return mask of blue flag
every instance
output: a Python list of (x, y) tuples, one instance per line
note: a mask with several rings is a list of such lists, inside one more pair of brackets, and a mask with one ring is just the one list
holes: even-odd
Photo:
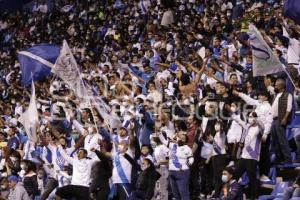
[(24, 86), (28, 86), (31, 84), (32, 78), (33, 76), (33, 80), (41, 80), (45, 78), (47, 76), (51, 74), (51, 69), (59, 55), (61, 49), (57, 46), (49, 44), (41, 44), (32, 47), (26, 50), (18, 52), (18, 58), (20, 63), (22, 75), (22, 85)]
[(300, 25), (300, 4), (299, 0), (285, 0), (284, 5), (284, 12), (285, 16), (286, 16), (293, 20), (299, 25)]

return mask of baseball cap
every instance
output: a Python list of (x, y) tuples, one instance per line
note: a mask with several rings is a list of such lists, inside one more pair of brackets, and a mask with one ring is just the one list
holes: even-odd
[(18, 177), (13, 175), (12, 175), (8, 177), (8, 181), (11, 182), (18, 182)]

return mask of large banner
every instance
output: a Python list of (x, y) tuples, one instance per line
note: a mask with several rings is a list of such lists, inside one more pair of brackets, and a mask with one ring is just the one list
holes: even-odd
[(273, 54), (272, 50), (265, 41), (260, 33), (256, 27), (252, 24), (250, 24), (249, 27), (249, 31), (250, 37), (249, 39), (252, 50), (253, 64), (253, 75), (254, 77), (259, 76), (264, 76), (269, 74), (273, 74), (284, 70), (282, 65), (278, 58)]

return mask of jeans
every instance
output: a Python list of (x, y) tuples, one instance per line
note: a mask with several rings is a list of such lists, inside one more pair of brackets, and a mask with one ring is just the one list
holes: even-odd
[(171, 188), (174, 196), (176, 200), (190, 200), (189, 187), (190, 170), (184, 170), (182, 171), (170, 171), (170, 177), (169, 175), (170, 180)]

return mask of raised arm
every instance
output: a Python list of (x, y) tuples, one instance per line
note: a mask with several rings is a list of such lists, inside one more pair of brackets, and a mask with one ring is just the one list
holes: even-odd
[(143, 72), (137, 69), (130, 64), (128, 66), (129, 68), (135, 75), (140, 76), (141, 76)]
[(236, 114), (232, 115), (232, 119), (235, 121), (245, 129), (247, 129), (247, 124), (238, 117), (238, 115), (234, 115)]
[(238, 92), (234, 90), (233, 93), (233, 94), (238, 96), (242, 99), (248, 104), (253, 106), (257, 106), (259, 105), (259, 101), (254, 99), (243, 93), (239, 92)]
[(167, 140), (163, 133), (160, 133), (159, 136), (160, 141), (166, 146), (169, 147), (170, 142)]
[(57, 147), (63, 158), (68, 162), (73, 165), (74, 161), (74, 158), (73, 158), (66, 153), (63, 149), (61, 145), (58, 145)]
[(201, 68), (199, 72), (198, 72), (196, 76), (195, 81), (196, 84), (200, 81), (201, 77), (205, 70), (205, 67), (208, 61), (208, 59), (206, 59)]
[(111, 133), (108, 132), (105, 128), (101, 127), (99, 131), (100, 135), (105, 139), (109, 141), (112, 141), (113, 139)]
[(101, 161), (104, 167), (104, 168), (108, 170), (112, 168), (111, 161), (110, 157), (106, 155), (104, 155), (106, 154), (99, 151), (100, 150), (95, 150), (95, 152), (97, 156)]
[(83, 134), (83, 133), (85, 130), (83, 127), (77, 120), (73, 119), (72, 122), (77, 131), (81, 134)]

